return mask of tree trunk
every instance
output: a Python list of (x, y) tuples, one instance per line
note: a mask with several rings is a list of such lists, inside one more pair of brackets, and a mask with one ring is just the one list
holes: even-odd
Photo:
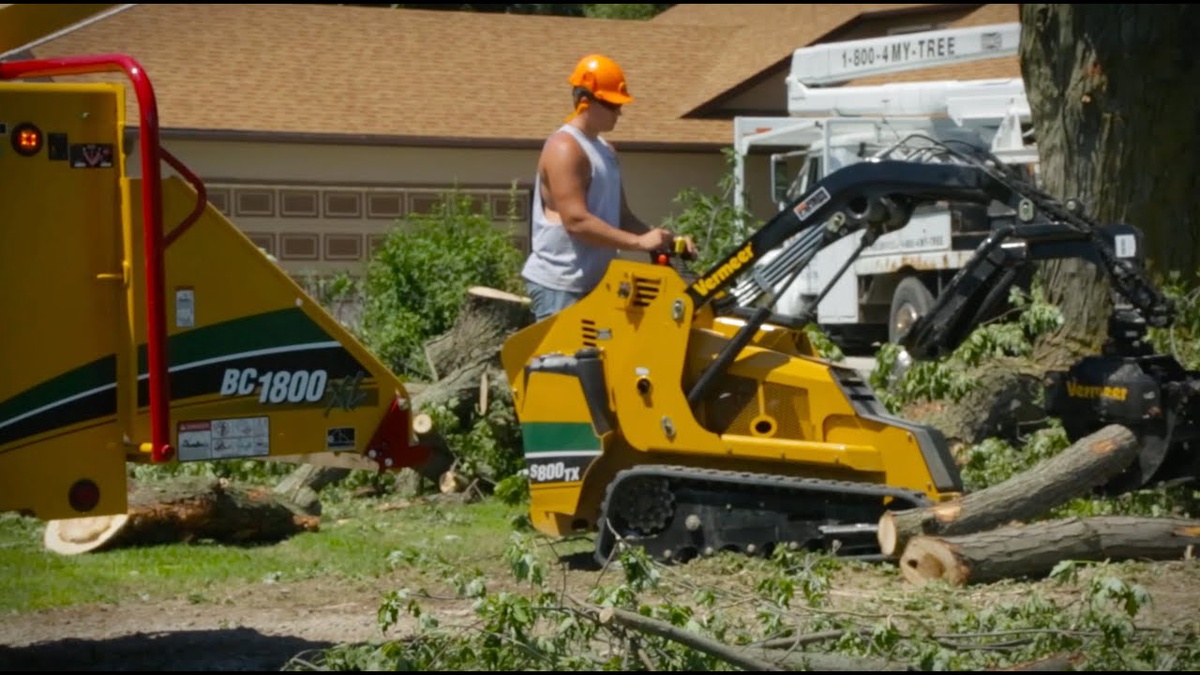
[(127, 514), (49, 521), (44, 534), (46, 549), (64, 554), (75, 554), (121, 546), (172, 543), (207, 539), (236, 543), (277, 541), (303, 531), (318, 531), (320, 518), (300, 513), (276, 499), (269, 489), (237, 487), (222, 480), (198, 479), (176, 479), (170, 483), (134, 487), (128, 496)]
[(449, 404), (455, 416), (465, 425), (475, 415), (486, 414), (489, 401), (494, 395), (504, 395), (507, 391), (507, 379), (501, 365), (499, 356), (504, 340), (513, 333), (529, 325), (533, 318), (527, 298), (486, 287), (471, 287), (468, 291), (462, 307), (451, 329), (426, 344), (426, 354), (431, 370), (438, 375), (435, 381), (412, 388), (413, 410), (419, 412), (439, 404)]
[(1039, 401), (1043, 392), (1044, 364), (1028, 359), (1012, 357), (1002, 357), (988, 360), (968, 373), (979, 385), (955, 402), (939, 401), (923, 401), (907, 405), (901, 413), (904, 418), (930, 425), (942, 432), (952, 449), (976, 444), (990, 437), (997, 437), (1014, 443), (1033, 428), (1044, 423), (1046, 415)]
[(918, 584), (941, 579), (953, 585), (988, 582), (1010, 578), (1045, 576), (1062, 560), (1093, 561), (1116, 561), (1132, 559), (1167, 560), (1181, 559), (1200, 543), (1200, 520), (1117, 516), (1060, 519), (954, 537), (916, 537), (909, 543), (900, 559), (900, 568), (907, 581)]
[[(1079, 198), (1090, 217), (1099, 222), (1122, 222), (1141, 227), (1146, 236), (1145, 254), (1151, 268), (1160, 272), (1175, 270), (1194, 279), (1200, 265), (1200, 205), (1195, 198), (1200, 172), (1200, 66), (1192, 42), (1200, 30), (1200, 9), (1192, 5), (1144, 4), (1139, 5), (1021, 4), (1020, 61), (1031, 107), (1039, 153), (1041, 187), (1059, 199)], [(1045, 344), (1049, 349), (1096, 350), (1105, 335), (1110, 298), (1108, 282), (1094, 266), (1077, 259), (1047, 262), (1043, 269), (1049, 299), (1063, 309), (1066, 325)]]
[(344, 479), (350, 473), (350, 469), (312, 464), (304, 464), (299, 466), (279, 483), (274, 489), (275, 494), (281, 499), (303, 513), (310, 515), (321, 515), (322, 508), (318, 492), (326, 486)]
[(877, 535), (881, 551), (885, 556), (892, 556), (903, 550), (909, 540), (919, 535), (953, 535), (984, 531), (1014, 520), (1026, 520), (1042, 514), (1108, 481), (1132, 464), (1138, 453), (1139, 445), (1137, 436), (1127, 428), (1119, 425), (1110, 425), (1081, 439), (1059, 453), (1030, 469), (998, 484), (953, 500), (926, 507), (885, 513), (878, 524)]

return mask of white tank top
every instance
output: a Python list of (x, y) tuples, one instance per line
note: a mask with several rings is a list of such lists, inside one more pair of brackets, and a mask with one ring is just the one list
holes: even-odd
[[(541, 176), (536, 176), (532, 205), (531, 253), (523, 268), (522, 277), (552, 289), (585, 293), (591, 291), (600, 281), (617, 252), (614, 248), (595, 246), (571, 237), (559, 221), (550, 221), (545, 214), (540, 192)], [(592, 140), (574, 126), (566, 124), (558, 130), (572, 134), (584, 151), (591, 166), (591, 179), (586, 201), (589, 211), (615, 228), (620, 226), (621, 173), (615, 153), (607, 141), (600, 138)]]

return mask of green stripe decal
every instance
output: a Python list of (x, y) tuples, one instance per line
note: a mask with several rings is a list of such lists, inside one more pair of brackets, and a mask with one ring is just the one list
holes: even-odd
[[(171, 336), (167, 348), (170, 367), (247, 352), (311, 343), (330, 342), (335, 340), (300, 308), (292, 307), (237, 319)], [(0, 403), (0, 423), (68, 398), (102, 387), (116, 385), (116, 356), (109, 355), (38, 384)], [(147, 372), (147, 347), (139, 344), (138, 355), (138, 372), (143, 375)]]
[(5, 401), (0, 403), (0, 422), (76, 395), (103, 387), (114, 385), (116, 374), (116, 359), (110, 355), (38, 384)]
[[(334, 340), (300, 308), (293, 307), (281, 310), (254, 315), (182, 333), (171, 337), (168, 344), (169, 367), (233, 354), (292, 345)], [(147, 371), (147, 347), (140, 344), (138, 352), (138, 373), (144, 375)]]
[(586, 450), (601, 451), (601, 441), (595, 434), (591, 423), (567, 423), (530, 422), (522, 424), (522, 437), (526, 455), (542, 452), (556, 452)]

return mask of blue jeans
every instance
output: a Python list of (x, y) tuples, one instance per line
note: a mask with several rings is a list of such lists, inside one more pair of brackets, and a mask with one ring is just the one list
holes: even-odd
[(535, 317), (535, 321), (540, 321), (566, 308), (581, 299), (582, 293), (552, 289), (525, 279), (527, 293), (531, 300), (531, 308)]

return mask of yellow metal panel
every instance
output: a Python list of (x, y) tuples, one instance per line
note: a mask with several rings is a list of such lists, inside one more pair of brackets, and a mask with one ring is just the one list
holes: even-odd
[[(32, 510), (40, 514), (70, 514), (62, 484), (91, 477), (101, 488), (102, 508), (125, 510), (124, 455), (120, 430), (115, 426), (118, 337), (113, 318), (122, 314), (120, 193), (123, 90), (117, 85), (0, 83), (0, 121), (6, 128), (0, 139), (0, 249), (4, 258), (0, 268), (0, 454), (0, 509)], [(11, 138), (22, 124), (33, 124), (42, 135), (42, 146), (31, 156), (18, 155)], [(87, 429), (66, 437), (65, 431)]]
[[(333, 451), (363, 452), (393, 399), (408, 400), (403, 384), (210, 203), (199, 218), (168, 247), (165, 260), (173, 441), (182, 461), (220, 459), (238, 456), (289, 455)], [(164, 218), (168, 232), (181, 224), (197, 203), (198, 194), (178, 177), (163, 181)], [(144, 293), (137, 292), (136, 334), (139, 345), (145, 342)], [(149, 415), (141, 414), (133, 427), (139, 439), (149, 436)], [(143, 270), (140, 257), (133, 268), (134, 285), (141, 286)], [(141, 181), (131, 181), (131, 195), (135, 204), (140, 199)], [(141, 241), (141, 220), (134, 217), (133, 240)]]
[(920, 447), (905, 422), (892, 423), (856, 409), (826, 360), (818, 358), (803, 332), (770, 325), (762, 327), (731, 364), (710, 395), (693, 409), (686, 398), (689, 390), (743, 324), (739, 319), (714, 317), (709, 307), (694, 313), (685, 283), (672, 268), (616, 259), (595, 291), (567, 309), (512, 336), (501, 351), (521, 422), (559, 423), (565, 430), (589, 418), (573, 377), (525, 373), (531, 358), (553, 354), (572, 355), (585, 346), (601, 352), (607, 395), (617, 426), (605, 439), (602, 455), (592, 463), (577, 491), (561, 484), (531, 489), (531, 519), (542, 532), (560, 535), (580, 521), (593, 522), (609, 481), (620, 471), (640, 464), (655, 463), (879, 484), (922, 491), (935, 500), (939, 497)]
[[(150, 440), (141, 181), (124, 177), (122, 88), (116, 85), (0, 84), (0, 122), (8, 127), (0, 151), (0, 252), (0, 349), (0, 511), (21, 510), (49, 519), (125, 512), (125, 461), (151, 461), (137, 450)], [(390, 446), (374, 445), (394, 467), (422, 467), (431, 457), (427, 448), (409, 449), (412, 433), (404, 385), (230, 222), (179, 177), (161, 182), (164, 226), (173, 239), (165, 254), (171, 444), (182, 461), (211, 461), (338, 452), (362, 455), (382, 428)], [(97, 484), (101, 497), (95, 509), (78, 511), (67, 500), (67, 490), (82, 478)], [(36, 124), (46, 141), (27, 156), (16, 153), (8, 138), (25, 123)]]

